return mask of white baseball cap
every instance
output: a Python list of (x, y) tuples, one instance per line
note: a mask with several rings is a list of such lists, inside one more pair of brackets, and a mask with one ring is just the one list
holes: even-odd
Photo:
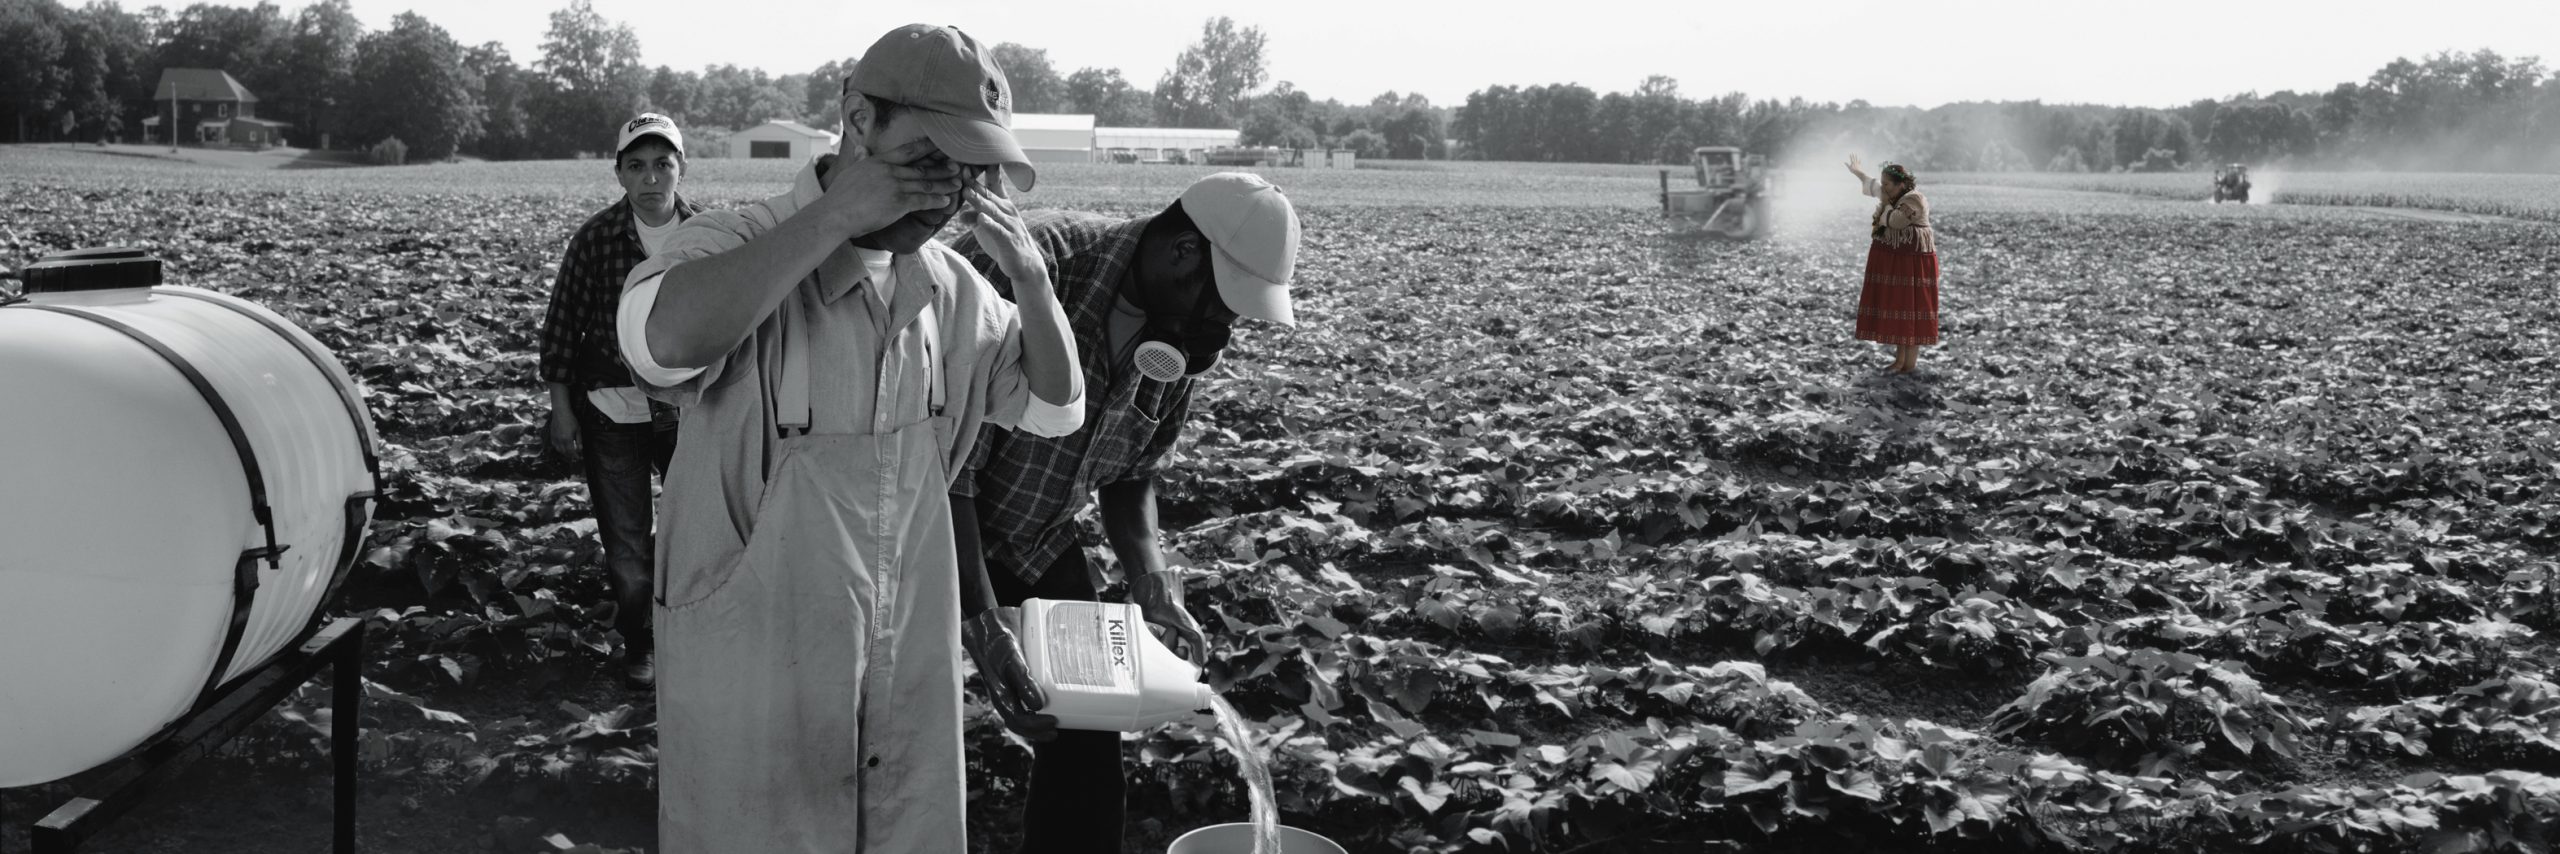
[(1293, 207), (1281, 190), (1258, 175), (1242, 172), (1223, 172), (1204, 177), (1189, 187), (1179, 199), (1183, 209), (1211, 245), (1213, 273), (1222, 300), (1235, 314), (1290, 326), (1296, 325), (1288, 288), (1300, 235)]
[(657, 136), (665, 139), (680, 156), (685, 153), (681, 132), (669, 117), (655, 113), (645, 113), (625, 123), (620, 130), (615, 150), (617, 156), (626, 151), (636, 142), (647, 136)]

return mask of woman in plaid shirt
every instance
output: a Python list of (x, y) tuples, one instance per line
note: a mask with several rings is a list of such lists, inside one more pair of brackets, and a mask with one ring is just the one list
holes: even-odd
[(624, 639), (624, 674), (636, 688), (654, 682), (654, 645), (649, 623), (654, 553), (651, 472), (663, 475), (674, 452), (676, 410), (639, 393), (618, 346), (615, 316), (624, 279), (631, 269), (657, 251), (660, 240), (701, 209), (676, 192), (685, 166), (681, 133), (668, 118), (651, 112), (627, 122), (619, 133), (615, 171), (625, 197), (591, 217), (569, 242), (543, 326), (540, 371), (550, 395), (549, 444), (563, 459), (583, 466), (616, 602), (616, 627)]

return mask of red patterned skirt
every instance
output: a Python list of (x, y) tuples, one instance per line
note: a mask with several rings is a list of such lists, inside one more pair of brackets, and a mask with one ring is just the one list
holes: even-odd
[(1936, 345), (1939, 341), (1939, 268), (1937, 255), (1873, 242), (1868, 256), (1855, 327), (1856, 339), (1896, 345)]

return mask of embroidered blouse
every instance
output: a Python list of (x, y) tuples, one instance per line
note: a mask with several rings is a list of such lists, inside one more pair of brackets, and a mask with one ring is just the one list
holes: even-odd
[(1911, 249), (1923, 253), (1934, 253), (1934, 241), (1928, 218), (1928, 207), (1925, 199), (1916, 189), (1905, 193), (1898, 199), (1890, 203), (1883, 201), (1880, 195), (1879, 181), (1871, 177), (1862, 182), (1862, 194), (1880, 199), (1871, 219), (1872, 235), (1874, 240), (1888, 246)]

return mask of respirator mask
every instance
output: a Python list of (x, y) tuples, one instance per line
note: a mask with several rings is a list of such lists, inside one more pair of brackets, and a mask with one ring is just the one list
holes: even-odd
[(1190, 319), (1184, 323), (1166, 323), (1151, 317), (1132, 356), (1133, 365), (1142, 376), (1160, 382), (1199, 377), (1214, 367), (1220, 354), (1230, 341), (1234, 315), (1227, 311), (1213, 284), (1203, 288)]
[(1178, 338), (1151, 324), (1146, 333), (1147, 338), (1138, 345), (1132, 357), (1136, 369), (1147, 378), (1161, 382), (1200, 377), (1213, 367), (1231, 335), (1231, 325), (1220, 323), (1196, 328), (1189, 334)]

